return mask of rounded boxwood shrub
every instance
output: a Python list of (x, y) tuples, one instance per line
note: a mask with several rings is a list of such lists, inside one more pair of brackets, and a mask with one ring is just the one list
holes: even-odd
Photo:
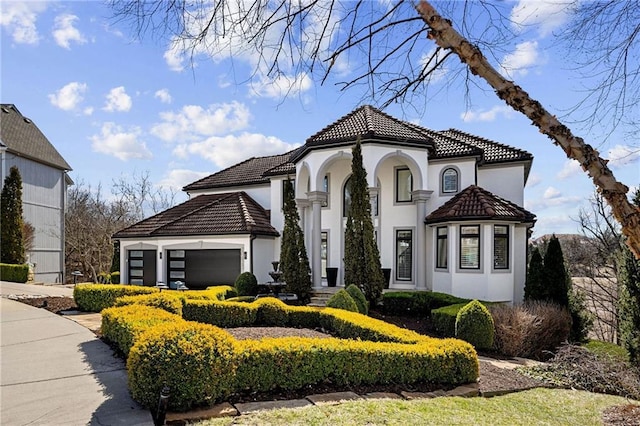
[(358, 308), (358, 312), (364, 315), (368, 315), (368, 310), (369, 306), (365, 296), (359, 287), (354, 284), (350, 284), (346, 289), (346, 292), (350, 295), (355, 302)]
[(237, 278), (234, 285), (237, 291), (238, 296), (256, 296), (258, 293), (258, 285), (257, 280), (254, 274), (250, 272), (242, 272)]
[(341, 309), (353, 312), (359, 312), (358, 306), (354, 300), (346, 290), (341, 289), (337, 292), (327, 301), (326, 306), (332, 308)]
[(460, 309), (456, 317), (455, 330), (456, 337), (472, 344), (477, 349), (492, 349), (494, 341), (494, 322), (490, 312), (483, 304), (476, 300), (473, 300)]
[(161, 390), (165, 384), (170, 388), (169, 410), (183, 411), (199, 405), (210, 404), (228, 396), (233, 389), (235, 373), (232, 362), (235, 345), (233, 337), (225, 331), (217, 327), (193, 322), (185, 321), (161, 324), (145, 332), (130, 350), (127, 366), (129, 381), (129, 387), (134, 398), (148, 408), (155, 408)]

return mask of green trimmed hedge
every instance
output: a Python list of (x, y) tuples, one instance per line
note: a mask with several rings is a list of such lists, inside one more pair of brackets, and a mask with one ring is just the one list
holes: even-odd
[(433, 327), (437, 334), (444, 337), (455, 337), (455, 326), (458, 312), (468, 303), (461, 303), (439, 308), (431, 311), (431, 319)]
[(331, 296), (326, 303), (326, 306), (330, 308), (340, 309), (352, 312), (361, 312), (356, 302), (346, 290), (341, 289)]
[(27, 264), (12, 264), (0, 263), (0, 279), (11, 282), (20, 283), (26, 283), (28, 279), (29, 267)]
[(76, 304), (81, 310), (91, 312), (100, 312), (104, 309), (115, 305), (116, 301), (119, 297), (146, 294), (150, 294), (158, 292), (157, 288), (131, 285), (99, 284), (84, 283), (74, 286), (73, 296)]
[(252, 326), (256, 321), (258, 312), (258, 308), (255, 304), (236, 302), (226, 302), (207, 300), (186, 300), (183, 307), (183, 316), (185, 320), (196, 321), (225, 328), (242, 327)]
[(127, 296), (123, 296), (116, 299), (114, 306), (141, 305), (155, 307), (180, 316), (182, 317), (183, 303), (186, 297), (180, 293), (174, 292), (167, 292), (161, 293), (157, 293)]
[(383, 307), (385, 314), (392, 315), (411, 315), (425, 317), (430, 317), (432, 310), (455, 304), (467, 303), (471, 300), (457, 297), (444, 293), (424, 291), (400, 291), (396, 292), (388, 292), (383, 294)]

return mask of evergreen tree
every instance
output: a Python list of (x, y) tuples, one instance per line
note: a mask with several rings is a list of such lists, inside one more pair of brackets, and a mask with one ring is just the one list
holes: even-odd
[(1, 248), (0, 260), (2, 263), (15, 264), (23, 264), (25, 261), (25, 254), (23, 238), (22, 180), (18, 167), (12, 166), (9, 174), (5, 179), (0, 198), (0, 217), (1, 227), (0, 244)]
[(352, 151), (352, 173), (350, 183), (351, 202), (347, 216), (347, 221), (345, 235), (345, 285), (354, 284), (360, 288), (373, 307), (380, 298), (384, 284), (384, 278), (381, 267), (379, 251), (374, 236), (374, 230), (371, 215), (371, 208), (366, 177), (367, 173), (363, 166), (360, 140), (358, 139)]
[(554, 234), (549, 242), (547, 249), (544, 255), (543, 277), (545, 290), (544, 300), (550, 301), (564, 307), (569, 307), (569, 301), (570, 277), (567, 271), (561, 246), (559, 241)]
[(111, 265), (110, 270), (111, 273), (116, 272), (120, 272), (120, 242), (116, 240), (113, 244), (113, 250), (112, 261)]
[[(628, 247), (624, 245), (619, 261), (619, 274), (618, 278), (619, 286), (618, 312), (619, 322), (619, 332), (621, 344), (629, 351), (630, 361), (635, 365), (640, 365), (640, 260), (635, 258), (633, 254)], [(633, 201), (635, 205), (640, 207), (640, 190), (636, 190)]]
[(283, 279), (287, 285), (287, 291), (296, 294), (301, 302), (305, 304), (310, 301), (311, 285), (310, 270), (308, 257), (304, 243), (304, 236), (301, 228), (299, 224), (300, 219), (295, 201), (294, 189), (291, 182), (288, 178), (284, 184), (284, 206), (283, 210), (285, 222), (281, 242), (280, 267), (283, 274)]
[(546, 298), (543, 276), (543, 259), (538, 247), (534, 247), (532, 251), (531, 257), (528, 268), (524, 291), (524, 301), (545, 300)]

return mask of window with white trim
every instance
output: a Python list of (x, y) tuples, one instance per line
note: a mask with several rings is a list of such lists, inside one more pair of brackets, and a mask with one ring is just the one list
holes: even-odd
[(460, 261), (459, 263), (460, 269), (480, 269), (480, 225), (460, 225)]
[(413, 239), (412, 230), (396, 230), (396, 263), (395, 267), (396, 273), (396, 279), (402, 281), (410, 281), (412, 278), (412, 247)]
[(448, 168), (443, 171), (442, 176), (442, 183), (441, 185), (443, 193), (454, 193), (458, 192), (458, 171), (453, 168)]
[(396, 202), (412, 202), (412, 193), (413, 189), (412, 184), (412, 176), (411, 171), (407, 168), (396, 168)]
[(448, 229), (445, 225), (445, 227), (438, 227), (436, 231), (437, 235), (436, 252), (436, 268), (444, 269), (448, 268)]
[(348, 216), (348, 212), (351, 205), (351, 184), (352, 180), (350, 176), (347, 181), (345, 183), (343, 190), (343, 217), (347, 217)]
[(509, 227), (506, 225), (494, 225), (494, 242), (493, 246), (494, 262), (494, 269), (509, 269)]
[(326, 269), (327, 265), (328, 243), (328, 232), (321, 232), (321, 245), (320, 249), (321, 257), (321, 278), (327, 278)]
[(330, 188), (329, 181), (329, 175), (325, 175), (323, 181), (323, 190), (326, 194), (327, 198), (322, 203), (322, 207), (328, 207), (329, 205), (329, 186)]

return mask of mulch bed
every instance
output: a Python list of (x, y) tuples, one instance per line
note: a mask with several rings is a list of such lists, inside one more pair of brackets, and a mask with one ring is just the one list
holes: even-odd
[[(359, 386), (337, 387), (331, 384), (318, 384), (295, 391), (284, 391), (265, 393), (254, 393), (248, 392), (233, 395), (230, 399), (230, 403), (272, 400), (297, 399), (313, 394), (346, 391), (352, 391), (361, 395), (372, 392), (385, 392), (398, 393), (402, 391), (421, 392), (429, 392), (442, 387), (429, 384), (418, 384), (410, 386), (389, 385), (383, 386)], [(514, 391), (538, 387), (549, 386), (545, 382), (525, 376), (516, 370), (500, 368), (481, 360), (480, 365), (479, 392), (497, 395)], [(316, 330), (276, 327), (252, 327), (244, 328), (227, 329), (236, 339), (258, 339), (266, 337), (302, 337), (327, 338), (331, 336)], [(605, 425), (618, 426), (640, 426), (640, 409), (638, 405), (629, 404), (620, 406), (610, 407), (603, 414), (603, 421)], [(59, 314), (64, 311), (78, 309), (73, 299), (66, 297), (17, 297), (18, 301)], [(376, 312), (371, 312), (371, 316), (426, 335), (434, 335), (428, 319), (386, 315)], [(495, 354), (487, 354), (495, 358)]]

